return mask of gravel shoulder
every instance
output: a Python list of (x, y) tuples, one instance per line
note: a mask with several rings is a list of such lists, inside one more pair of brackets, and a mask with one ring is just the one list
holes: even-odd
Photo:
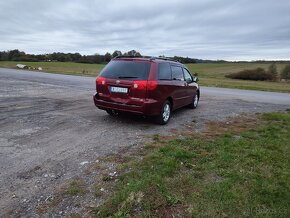
[(12, 70), (0, 69), (0, 216), (12, 214), (31, 217), (36, 216), (35, 204), (40, 201), (47, 199), (55, 188), (76, 176), (83, 175), (87, 168), (97, 160), (111, 154), (116, 154), (124, 149), (129, 149), (144, 145), (153, 134), (168, 135), (186, 131), (200, 131), (207, 121), (221, 120), (247, 113), (249, 117), (253, 113), (283, 110), (290, 108), (290, 98), (287, 102), (289, 94), (273, 95), (279, 100), (275, 102), (255, 96), (251, 93), (248, 101), (246, 96), (236, 94), (230, 94), (232, 90), (226, 89), (229, 94), (225, 94), (205, 88), (199, 106), (196, 110), (185, 108), (175, 112), (169, 124), (165, 126), (160, 126), (153, 123), (148, 119), (138, 116), (122, 116), (118, 118), (112, 118), (103, 111), (96, 109), (93, 103), (92, 96), (94, 92), (94, 79), (52, 74), (41, 74), (34, 76), (35, 72), (18, 71), (14, 74)]

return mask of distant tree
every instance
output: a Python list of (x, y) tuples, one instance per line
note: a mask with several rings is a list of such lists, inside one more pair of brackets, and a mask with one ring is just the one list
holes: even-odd
[(8, 55), (8, 59), (14, 61), (15, 60), (19, 60), (20, 55), (21, 56), (23, 56), (26, 54), (23, 52), (21, 52), (17, 49), (9, 51)]
[(118, 56), (121, 56), (122, 54), (122, 52), (117, 50), (115, 50), (112, 55), (112, 58), (114, 58)]
[(112, 58), (112, 55), (108, 52), (107, 52), (104, 57), (104, 61), (106, 62), (110, 62)]
[(73, 53), (75, 54), (71, 54), (71, 58), (73, 62), (77, 62), (80, 61), (81, 57), (82, 57), (81, 54), (77, 53)]
[(277, 68), (275, 63), (273, 63), (269, 66), (268, 71), (268, 73), (272, 75), (272, 79), (273, 81), (277, 81), (278, 79), (278, 73)]
[(35, 60), (38, 61), (45, 61), (46, 59), (46, 55), (33, 55)]
[(98, 54), (91, 57), (93, 57), (93, 60), (88, 63), (95, 63), (99, 64), (104, 62), (104, 56)]
[(197, 63), (197, 59), (194, 59), (187, 57), (173, 56), (175, 57), (171, 58), (185, 64), (190, 63)]
[(135, 50), (131, 50), (126, 53), (128, 56), (139, 56), (140, 58), (141, 54)]
[(8, 52), (4, 51), (2, 52), (0, 52), (0, 60), (3, 61), (8, 61)]
[(66, 57), (65, 54), (61, 53), (58, 53), (57, 56), (57, 60), (61, 62), (65, 62), (66, 61)]
[(137, 52), (135, 54), (136, 57), (142, 57), (141, 53)]
[(290, 78), (290, 65), (286, 65), (282, 71), (281, 74), (282, 75), (280, 76), (282, 80), (283, 79), (289, 80)]

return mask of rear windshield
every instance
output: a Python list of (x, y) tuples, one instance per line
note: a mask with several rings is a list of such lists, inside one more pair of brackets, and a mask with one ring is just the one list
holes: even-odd
[(101, 71), (100, 76), (107, 78), (117, 79), (136, 80), (148, 80), (148, 76), (150, 68), (150, 63), (144, 62), (121, 61), (120, 61), (111, 61), (111, 62), (107, 64), (105, 68)]

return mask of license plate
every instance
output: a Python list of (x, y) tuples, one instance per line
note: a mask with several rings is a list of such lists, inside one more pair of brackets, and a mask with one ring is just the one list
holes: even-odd
[(110, 89), (111, 92), (118, 93), (128, 93), (128, 88), (118, 87), (111, 86)]

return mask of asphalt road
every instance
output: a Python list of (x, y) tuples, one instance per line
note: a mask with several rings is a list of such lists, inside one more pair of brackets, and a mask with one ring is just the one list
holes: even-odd
[[(199, 107), (195, 111), (185, 108), (175, 112), (169, 124), (165, 126), (159, 126), (144, 118), (132, 116), (124, 116), (117, 118), (112, 118), (103, 111), (96, 109), (93, 103), (92, 96), (95, 91), (95, 78), (34, 72), (0, 68), (0, 216), (9, 214), (33, 217), (36, 212), (35, 204), (47, 198), (56, 186), (69, 179), (81, 174), (84, 169), (83, 163), (94, 163), (97, 158), (120, 151), (120, 149), (140, 145), (152, 134), (176, 134), (183, 131), (200, 131), (207, 121), (222, 120), (239, 115), (243, 113), (252, 114), (258, 112), (264, 112), (290, 109), (290, 94), (218, 88), (202, 87), (202, 95)], [(66, 211), (74, 210), (72, 205), (68, 205)], [(53, 212), (47, 216), (54, 216)]]

